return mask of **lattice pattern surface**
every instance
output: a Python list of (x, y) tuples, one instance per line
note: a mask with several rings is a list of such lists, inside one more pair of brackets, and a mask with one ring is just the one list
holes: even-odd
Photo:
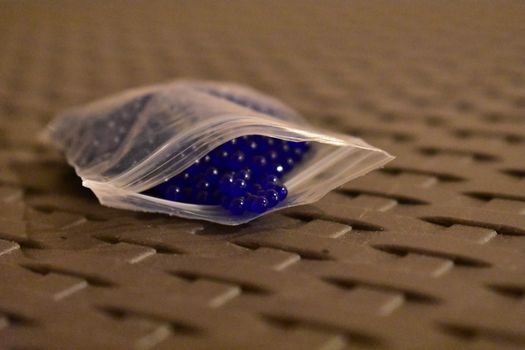
[[(525, 40), (525, 4), (517, 2), (249, 2), (143, 2), (3, 1), (0, 10), (0, 349), (348, 349), (352, 348), (517, 349), (525, 347)], [(182, 77), (236, 81), (275, 95), (301, 112), (314, 124), (360, 136), (398, 157), (385, 168), (345, 185), (315, 204), (283, 211), (239, 227), (225, 227), (202, 222), (110, 209), (99, 205), (58, 152), (40, 144), (37, 135), (56, 112), (127, 88)]]

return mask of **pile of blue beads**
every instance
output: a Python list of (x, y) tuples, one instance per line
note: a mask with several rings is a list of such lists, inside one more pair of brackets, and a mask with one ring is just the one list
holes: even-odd
[(146, 191), (144, 194), (173, 201), (196, 204), (213, 205), (220, 205), (234, 215), (241, 215), (246, 212), (250, 212), (260, 214), (275, 206), (286, 198), (288, 191), (281, 181), (284, 175), (291, 171), (296, 164), (301, 161), (311, 145), (307, 142), (294, 142), (258, 135), (251, 135), (237, 138), (227, 142), (216, 148), (178, 175)]

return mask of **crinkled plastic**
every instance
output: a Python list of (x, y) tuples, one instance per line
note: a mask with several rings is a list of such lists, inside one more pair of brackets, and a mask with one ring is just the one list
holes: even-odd
[(261, 135), (291, 141), (310, 141), (313, 147), (312, 155), (304, 160), (283, 180), (290, 194), (282, 203), (264, 214), (284, 208), (315, 202), (333, 189), (394, 159), (391, 155), (366, 143), (361, 139), (314, 128), (294, 111), (277, 100), (249, 88), (234, 84), (196, 81), (176, 81), (168, 83), (130, 90), (109, 98), (67, 111), (50, 123), (45, 137), (63, 149), (68, 161), (82, 179), (84, 186), (92, 190), (103, 205), (119, 208), (150, 212), (156, 212), (231, 225), (247, 222), (261, 215), (250, 213), (240, 216), (232, 216), (220, 206), (183, 203), (149, 196), (141, 193), (180, 173), (221, 144), (244, 135)]

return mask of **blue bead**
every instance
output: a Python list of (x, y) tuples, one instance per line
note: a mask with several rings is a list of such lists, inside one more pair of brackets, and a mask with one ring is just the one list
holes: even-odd
[(299, 162), (302, 159), (303, 155), (303, 151), (299, 148), (293, 148), (290, 154), (290, 156), (295, 162)]
[(183, 188), (182, 188), (178, 186), (169, 186), (164, 193), (164, 198), (168, 200), (175, 201), (183, 201), (187, 199), (184, 192)]
[(221, 178), (219, 186), (221, 191), (224, 193), (229, 193), (234, 181), (234, 178), (232, 174), (226, 174)]
[(275, 147), (275, 141), (273, 138), (265, 137), (261, 137), (262, 139), (258, 141), (258, 147), (261, 152), (265, 152), (271, 150)]
[(220, 173), (218, 168), (214, 167), (210, 167), (205, 171), (203, 179), (204, 178), (207, 181), (213, 184), (217, 183), (220, 179)]
[(198, 163), (200, 168), (202, 170), (208, 169), (206, 168), (209, 167), (211, 163), (212, 159), (211, 155), (208, 154), (206, 155), (197, 161), (197, 165)]
[(234, 178), (232, 185), (230, 186), (228, 194), (234, 196), (239, 196), (244, 194), (247, 190), (248, 186), (245, 180), (237, 178), (235, 180)]
[(245, 161), (245, 156), (243, 152), (241, 151), (236, 151), (235, 153), (231, 155), (228, 161), (228, 165), (230, 169), (234, 170), (238, 170), (242, 169)]
[(277, 184), (279, 183), (279, 179), (276, 175), (272, 174), (268, 174), (264, 179), (264, 182), (270, 184)]
[(202, 191), (208, 191), (211, 189), (212, 185), (211, 183), (203, 179), (198, 182), (196, 186), (196, 189)]
[(283, 141), (280, 148), (279, 153), (287, 153), (291, 152), (291, 148), (288, 142), (287, 141)]
[(224, 168), (229, 158), (230, 154), (227, 150), (220, 148), (218, 148), (211, 152), (211, 164), (216, 167), (220, 168)]
[(249, 187), (249, 192), (252, 193), (257, 193), (265, 189), (260, 183), (251, 183)]
[(288, 191), (285, 186), (281, 185), (273, 185), (271, 188), (277, 192), (279, 196), (279, 200), (281, 201), (285, 199), (287, 197), (288, 193)]
[(192, 175), (192, 174), (186, 171), (181, 174), (180, 174), (173, 178), (177, 183), (183, 184), (187, 184), (191, 182), (193, 176)]
[(271, 150), (265, 155), (269, 163), (273, 163), (279, 160), (279, 155), (276, 150)]
[(251, 175), (252, 171), (250, 169), (246, 168), (241, 170), (235, 174), (235, 178), (244, 179), (242, 180), (248, 181), (251, 179)]
[(280, 163), (276, 163), (272, 164), (269, 170), (269, 173), (278, 176), (276, 177), (281, 177), (284, 175), (285, 171), (285, 170), (284, 166)]
[(260, 214), (261, 214), (265, 212), (268, 208), (268, 201), (265, 197), (261, 196), (257, 196), (251, 201), (250, 210), (251, 211), (255, 213)]
[(261, 174), (267, 169), (268, 165), (266, 158), (263, 156), (254, 156), (251, 161), (251, 165), (252, 171), (256, 174)]
[(278, 204), (278, 203), (280, 200), (278, 192), (273, 189), (270, 189), (263, 192), (263, 196), (268, 200), (268, 203), (269, 207), (273, 207)]
[(299, 142), (297, 146), (299, 148), (304, 152), (302, 153), (304, 153), (310, 150), (311, 146), (310, 142)]
[(258, 150), (258, 143), (254, 140), (249, 140), (247, 143), (245, 148), (246, 148), (249, 153), (253, 154), (257, 152)]
[(193, 162), (191, 166), (187, 169), (185, 170), (187, 171), (191, 169), (191, 170), (195, 170), (200, 169), (201, 161), (199, 160), (197, 160)]
[(231, 214), (234, 215), (241, 215), (245, 212), (246, 208), (245, 200), (244, 197), (236, 197), (231, 200), (231, 201), (228, 208)]
[(284, 168), (284, 172), (288, 172), (289, 171), (293, 168), (295, 164), (294, 160), (290, 157), (288, 157), (282, 164)]
[(250, 208), (251, 206), (251, 204), (256, 197), (256, 196), (251, 193), (246, 193), (245, 197), (246, 207), (246, 208)]

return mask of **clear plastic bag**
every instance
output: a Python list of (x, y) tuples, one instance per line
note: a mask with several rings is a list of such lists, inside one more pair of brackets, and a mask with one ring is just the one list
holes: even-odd
[(240, 216), (232, 216), (220, 206), (183, 203), (149, 196), (143, 192), (180, 173), (221, 144), (244, 135), (261, 135), (289, 141), (309, 141), (313, 146), (313, 153), (283, 179), (289, 194), (283, 202), (265, 213), (288, 207), (315, 202), (333, 189), (394, 159), (388, 153), (367, 144), (359, 138), (318, 130), (310, 126), (294, 111), (277, 100), (245, 87), (233, 84), (193, 81), (175, 81), (175, 82), (136, 89), (78, 108), (67, 111), (55, 119), (46, 130), (46, 138), (63, 149), (69, 162), (83, 181), (83, 185), (91, 189), (104, 206), (150, 212), (156, 212), (231, 225), (245, 223), (261, 215), (250, 213)]

